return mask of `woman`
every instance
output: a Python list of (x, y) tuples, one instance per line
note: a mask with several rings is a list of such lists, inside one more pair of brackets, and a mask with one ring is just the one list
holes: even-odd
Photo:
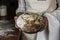
[[(34, 1), (34, 0), (19, 0), (18, 3), (19, 4), (18, 9), (16, 10), (17, 16), (18, 16), (22, 14), (27, 11), (29, 13), (30, 12), (38, 13), (40, 15), (44, 14), (44, 16), (46, 16), (48, 20), (48, 23), (49, 25), (48, 25), (48, 30), (45, 30), (41, 32), (36, 33), (37, 34), (37, 36), (35, 34), (27, 34), (27, 33), (23, 33), (25, 36), (29, 38), (28, 40), (33, 40), (34, 39), (34, 40), (59, 40), (59, 22), (56, 17), (55, 14), (56, 12), (54, 11), (56, 7), (56, 0), (52, 0), (53, 1), (47, 0), (48, 1), (44, 0), (44, 1), (46, 1), (46, 2), (44, 2), (43, 1), (41, 2), (42, 4), (40, 5), (39, 3), (40, 3), (41, 0), (38, 0), (38, 3), (37, 0)], [(25, 40), (24, 36), (22, 36), (22, 40)], [(17, 17), (15, 17), (15, 21), (16, 21)], [(51, 5), (50, 4), (47, 4), (51, 2)], [(16, 26), (16, 28), (20, 29)], [(36, 1), (37, 3), (35, 4)], [(45, 8), (46, 10), (43, 9)], [(46, 5), (45, 3), (47, 3)], [(34, 5), (34, 7), (32, 5)], [(29, 35), (31, 35), (30, 37)], [(47, 3), (47, 2), (49, 2)], [(42, 6), (42, 5), (44, 5)], [(47, 6), (47, 5), (49, 5)], [(36, 6), (38, 6), (36, 7)], [(50, 6), (52, 6), (50, 7)], [(37, 8), (37, 7), (39, 7)], [(40, 9), (38, 10), (38, 9)], [(53, 14), (51, 15), (51, 14)], [(37, 38), (35, 39), (35, 38)], [(43, 2), (43, 3), (42, 2)], [(33, 3), (34, 3), (34, 4)], [(41, 7), (40, 7), (41, 6)], [(42, 7), (42, 8), (41, 7)], [(55, 12), (55, 13), (54, 12)], [(33, 37), (33, 38), (32, 38)], [(27, 40), (27, 39), (26, 40)]]

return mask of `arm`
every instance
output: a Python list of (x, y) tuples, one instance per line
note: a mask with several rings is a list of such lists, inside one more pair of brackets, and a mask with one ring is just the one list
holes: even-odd
[(21, 12), (25, 12), (25, 1), (23, 0), (18, 0), (18, 7), (16, 11), (16, 13)]

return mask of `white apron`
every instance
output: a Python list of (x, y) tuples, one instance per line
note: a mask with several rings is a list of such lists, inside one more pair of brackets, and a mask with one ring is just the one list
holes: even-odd
[[(31, 34), (23, 33), (25, 36), (26, 37), (22, 36), (23, 37), (23, 40), (25, 40), (24, 38), (27, 38), (26, 39), (27, 40), (59, 40), (59, 21), (57, 19), (57, 15), (54, 15), (58, 13), (55, 12), (55, 14), (53, 14), (54, 12), (51, 13), (49, 14), (50, 13), (45, 13), (45, 15), (48, 19), (49, 23), (49, 34), (45, 32), (47, 31), (45, 30), (41, 32), (39, 32), (35, 34)], [(45, 12), (50, 12), (56, 9), (56, 0), (42, 0), (44, 1), (38, 0), (25, 0), (26, 2), (26, 12), (31, 12), (40, 13), (40, 15), (44, 13)], [(24, 12), (25, 10), (24, 6), (25, 8), (24, 0), (19, 0), (19, 5), (21, 5), (17, 7), (19, 8), (15, 11), (18, 12)], [(51, 16), (51, 14), (52, 14), (52, 15)]]
[(25, 0), (26, 2), (26, 11), (29, 12), (42, 13), (46, 12), (50, 12), (56, 9), (56, 0)]

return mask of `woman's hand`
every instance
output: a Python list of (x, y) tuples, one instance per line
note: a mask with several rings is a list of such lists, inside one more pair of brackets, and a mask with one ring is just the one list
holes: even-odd
[(14, 18), (15, 23), (15, 27), (21, 31), (21, 29), (16, 25), (16, 21), (18, 17), (16, 15)]

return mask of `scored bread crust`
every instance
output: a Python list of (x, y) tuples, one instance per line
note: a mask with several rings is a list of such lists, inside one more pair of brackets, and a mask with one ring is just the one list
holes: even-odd
[(26, 13), (28, 14), (23, 14), (19, 16), (16, 22), (17, 26), (20, 28), (21, 28), (22, 31), (28, 33), (36, 33), (36, 32), (45, 30), (48, 26), (48, 21), (46, 17), (44, 16), (42, 16), (37, 14), (31, 13)]

